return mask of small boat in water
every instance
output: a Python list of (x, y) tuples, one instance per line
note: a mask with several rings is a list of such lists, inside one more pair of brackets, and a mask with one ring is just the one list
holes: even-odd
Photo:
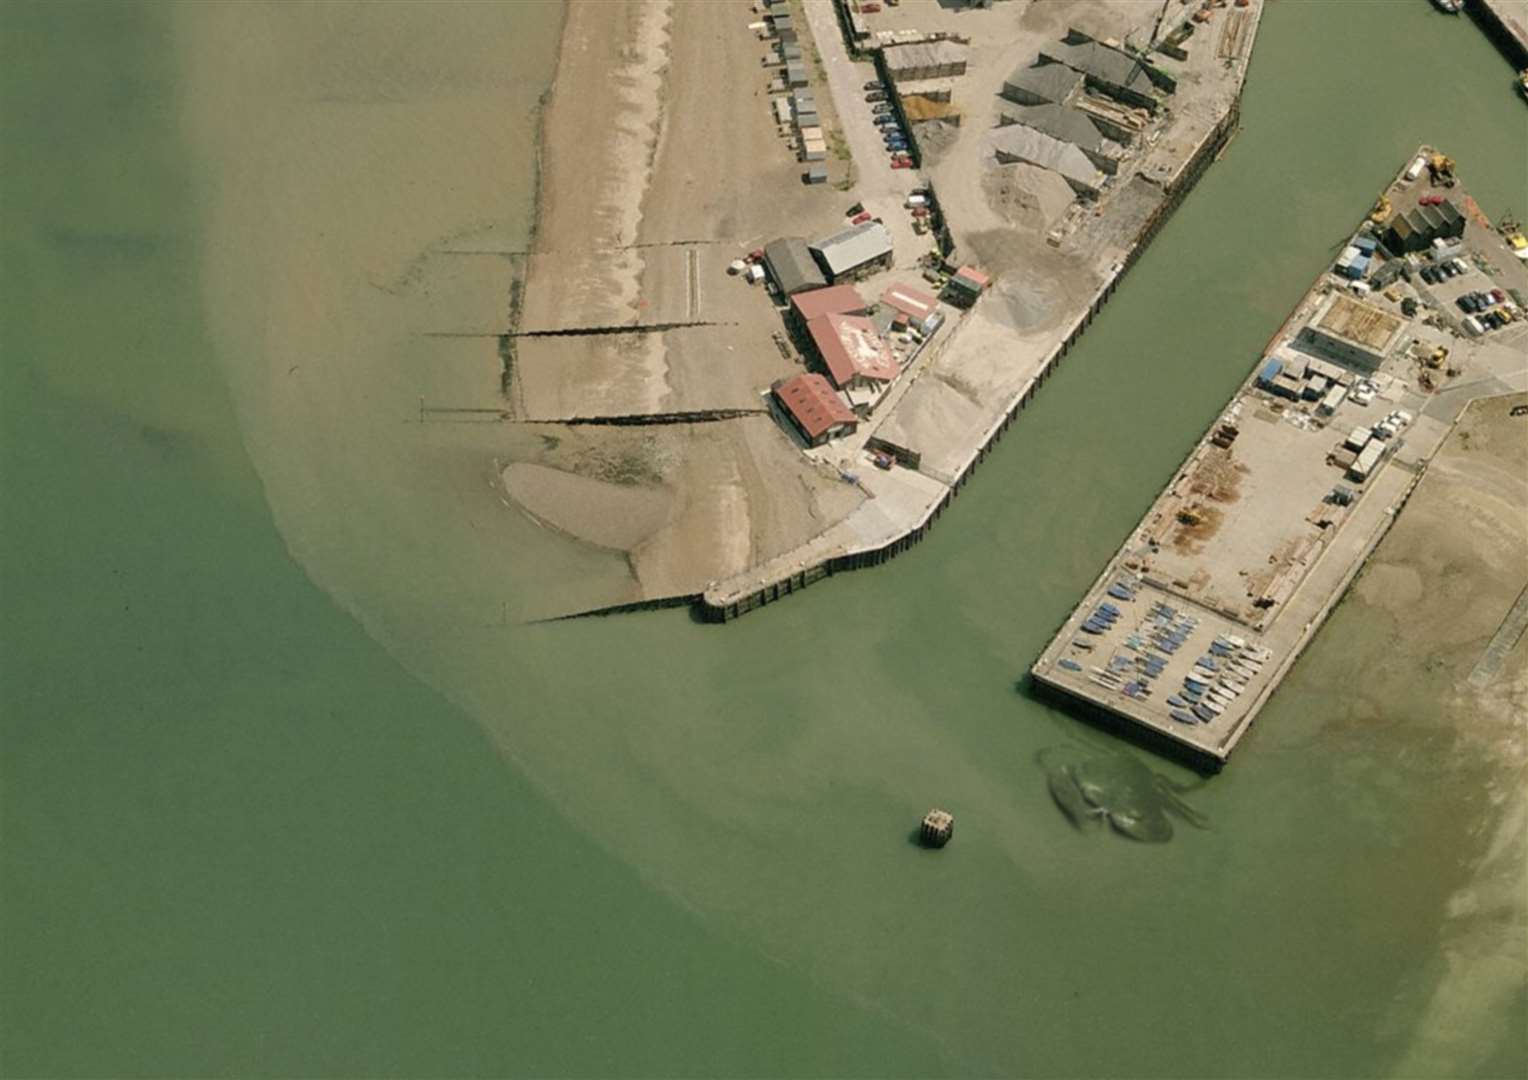
[(1444, 13), (1453, 14), (1460, 14), (1463, 8), (1463, 0), (1433, 0), (1434, 6)]

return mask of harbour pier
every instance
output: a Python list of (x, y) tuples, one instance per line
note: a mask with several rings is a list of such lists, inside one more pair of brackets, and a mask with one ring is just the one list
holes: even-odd
[(1320, 276), (1258, 357), (1251, 371), (1030, 669), (1036, 691), (1117, 732), (1207, 769), (1222, 767), (1398, 515), (1437, 450), (1470, 400), (1528, 388), (1527, 264), (1478, 211), (1454, 177), (1452, 161), (1424, 146), (1383, 193), (1335, 264)]

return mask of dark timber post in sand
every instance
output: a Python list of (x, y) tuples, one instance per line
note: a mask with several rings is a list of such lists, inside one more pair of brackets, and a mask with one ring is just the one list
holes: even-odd
[(920, 841), (924, 846), (932, 848), (941, 848), (947, 844), (952, 837), (954, 817), (946, 811), (937, 808), (929, 811), (923, 820), (920, 831)]

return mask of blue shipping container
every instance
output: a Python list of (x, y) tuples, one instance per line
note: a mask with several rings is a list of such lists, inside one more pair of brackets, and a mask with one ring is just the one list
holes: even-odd
[(1271, 384), (1283, 370), (1283, 361), (1276, 358), (1268, 358), (1258, 377), (1258, 381), (1265, 385)]

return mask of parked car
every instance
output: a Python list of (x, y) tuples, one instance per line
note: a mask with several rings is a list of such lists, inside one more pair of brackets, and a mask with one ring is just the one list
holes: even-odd
[(1507, 297), (1501, 288), (1495, 288), (1491, 290), (1490, 294), (1493, 300), (1497, 303), (1503, 303)]
[(912, 164), (911, 160), (905, 157), (892, 157), (890, 164), (891, 168), (896, 169), (904, 169), (911, 168)]
[(863, 212), (865, 208), (862, 202), (856, 202), (850, 206), (846, 212), (846, 216), (853, 216)]
[(887, 96), (885, 92), (881, 90), (877, 90), (865, 94), (865, 101), (869, 103), (874, 103), (885, 102)]
[(859, 225), (871, 220), (872, 214), (868, 211), (864, 211), (851, 218), (850, 225)]
[(883, 451), (877, 450), (873, 456), (873, 461), (876, 467), (885, 470), (889, 470), (893, 467), (894, 459), (891, 455)]
[(892, 112), (892, 105), (888, 102), (881, 102), (872, 106), (872, 115), (880, 115)]
[(863, 86), (863, 90), (867, 92), (882, 90), (884, 89), (883, 85), (879, 79), (867, 81)]
[(897, 126), (897, 121), (895, 117), (888, 114), (884, 114), (874, 118), (874, 123), (879, 126), (884, 128)]
[(1432, 284), (1437, 283), (1438, 277), (1438, 269), (1430, 266), (1422, 266), (1419, 271), (1419, 275), (1425, 283)]

